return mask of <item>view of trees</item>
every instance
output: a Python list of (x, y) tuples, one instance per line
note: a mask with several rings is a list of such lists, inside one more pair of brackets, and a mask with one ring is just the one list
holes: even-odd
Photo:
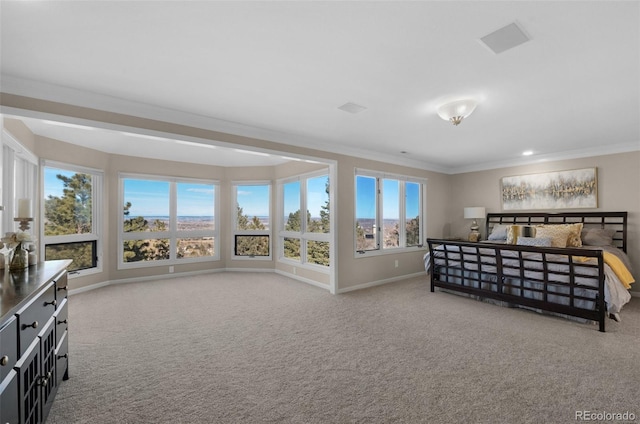
[[(168, 239), (147, 239), (143, 240), (125, 240), (123, 243), (123, 258), (124, 262), (133, 262), (169, 259), (170, 255), (170, 245)], [(130, 218), (124, 220), (123, 225), (124, 232), (143, 232), (150, 231), (150, 227), (148, 222), (144, 217), (138, 216)], [(166, 223), (160, 220), (155, 219), (152, 226), (154, 231), (167, 231)], [(124, 216), (128, 217), (130, 213), (131, 203), (127, 202), (124, 207)]]
[[(63, 183), (63, 192), (62, 196), (49, 195), (45, 200), (44, 205), (45, 213), (44, 232), (45, 236), (59, 236), (91, 233), (92, 229), (92, 176), (88, 174), (77, 173), (69, 177), (58, 173), (55, 177)], [(94, 241), (80, 242), (53, 244), (46, 244), (45, 249), (45, 260), (72, 259), (72, 263), (68, 269), (72, 270), (85, 269), (95, 266), (96, 244)]]
[[(269, 256), (269, 235), (237, 235), (235, 242), (235, 254), (239, 256)], [(236, 202), (237, 216), (237, 230), (265, 230), (267, 229), (263, 222), (256, 216), (251, 219), (243, 212), (243, 208)]]
[[(49, 195), (44, 204), (45, 211), (44, 236), (54, 236), (92, 233), (92, 178), (90, 174), (77, 173), (71, 176), (55, 175), (64, 185), (62, 196)], [(95, 266), (96, 252), (96, 242), (95, 240), (57, 244), (48, 244), (45, 250), (46, 260), (73, 258), (70, 270), (89, 268)], [(134, 262), (170, 259), (170, 240), (166, 238), (144, 238), (123, 241), (123, 262)], [(142, 216), (130, 216), (131, 202), (126, 202), (123, 208), (124, 219), (123, 228), (125, 233), (169, 232), (167, 222), (160, 219), (148, 220)], [(236, 254), (243, 256), (269, 256), (269, 235), (255, 234), (239, 234), (236, 238)], [(213, 254), (214, 244), (213, 236), (198, 238), (181, 238), (177, 240), (177, 258), (209, 256)], [(330, 227), (329, 180), (325, 186), (327, 200), (320, 208), (319, 217), (312, 217), (309, 210), (306, 214), (306, 233), (329, 233)], [(306, 240), (306, 262), (325, 266), (329, 266), (329, 243), (325, 241)], [(257, 216), (249, 217), (243, 210), (237, 203), (237, 230), (268, 230), (267, 226)], [(284, 257), (300, 260), (301, 238), (292, 237), (284, 239)], [(285, 227), (287, 231), (300, 232), (302, 224), (301, 210), (289, 214)]]
[[(329, 187), (329, 181), (328, 178), (324, 189), (327, 194), (327, 199), (324, 205), (322, 205), (319, 214), (320, 218), (312, 218), (311, 214), (307, 209), (306, 218), (306, 231), (314, 233), (329, 233), (330, 229), (330, 210)], [(306, 261), (310, 263), (326, 266), (330, 265), (329, 242), (308, 240), (306, 247), (307, 256)], [(301, 240), (298, 238), (284, 238), (284, 257), (299, 260), (300, 258)], [(289, 214), (285, 227), (285, 231), (301, 232), (301, 224), (300, 209)]]

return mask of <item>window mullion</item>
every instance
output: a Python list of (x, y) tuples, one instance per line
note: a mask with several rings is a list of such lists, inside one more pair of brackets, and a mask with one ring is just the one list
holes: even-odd
[(169, 187), (169, 210), (170, 214), (169, 219), (169, 233), (167, 238), (169, 238), (169, 259), (177, 259), (177, 185), (176, 181), (171, 181)]
[(376, 177), (376, 206), (375, 229), (374, 227), (375, 234), (376, 246), (376, 250), (381, 250), (382, 248), (383, 227), (382, 224), (384, 219), (383, 212), (383, 204), (384, 200), (383, 185), (381, 182), (381, 178)]
[(407, 200), (406, 195), (406, 181), (402, 180), (403, 181), (399, 181), (399, 222), (398, 226), (399, 238), (399, 247), (406, 247), (406, 204)]

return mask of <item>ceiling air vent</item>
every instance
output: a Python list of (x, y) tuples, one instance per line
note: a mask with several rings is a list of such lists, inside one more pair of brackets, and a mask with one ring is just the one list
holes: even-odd
[(338, 109), (342, 110), (349, 113), (355, 114), (363, 111), (367, 109), (366, 107), (353, 103), (349, 102), (338, 107)]
[(496, 31), (481, 38), (480, 40), (496, 54), (498, 54), (531, 40), (528, 37), (516, 23), (512, 23)]

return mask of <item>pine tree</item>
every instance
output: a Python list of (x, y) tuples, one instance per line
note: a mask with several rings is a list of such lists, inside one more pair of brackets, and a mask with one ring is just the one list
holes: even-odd
[[(69, 177), (59, 174), (55, 177), (64, 183), (63, 193), (61, 197), (49, 195), (44, 204), (45, 213), (44, 232), (45, 236), (69, 235), (90, 233), (92, 229), (92, 177), (88, 174), (77, 173)], [(72, 259), (73, 261), (68, 270), (75, 270), (94, 267), (94, 254), (93, 243), (79, 242), (45, 247), (45, 256), (48, 260), (61, 259)]]
[(45, 223), (44, 228), (46, 236), (77, 234), (82, 234), (92, 232), (92, 180), (91, 175), (77, 173), (69, 177), (59, 174), (55, 177), (63, 182), (64, 188), (62, 197), (49, 195), (45, 202)]

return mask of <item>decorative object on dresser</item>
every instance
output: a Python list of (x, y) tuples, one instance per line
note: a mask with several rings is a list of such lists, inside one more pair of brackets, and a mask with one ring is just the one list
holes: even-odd
[[(430, 275), (431, 291), (438, 287), (447, 291), (461, 292), (476, 298), (504, 302), (510, 305), (598, 322), (600, 331), (605, 332), (605, 317), (619, 321), (621, 308), (632, 298), (629, 291), (634, 279), (630, 272), (630, 261), (627, 255), (627, 212), (578, 212), (556, 213), (531, 212), (527, 213), (488, 213), (486, 229), (489, 236), (487, 242), (477, 243), (448, 241), (441, 239), (426, 239), (430, 250), (425, 256), (425, 269)], [(515, 234), (510, 241), (508, 233)]]
[(468, 238), (468, 240), (472, 242), (476, 242), (481, 239), (481, 235), (479, 231), (479, 227), (476, 219), (481, 219), (485, 217), (485, 207), (464, 207), (464, 219), (473, 219)]
[(68, 379), (67, 272), (70, 260), (43, 261), (19, 273), (5, 272), (0, 288), (0, 423), (20, 424), (25, 423), (44, 423), (61, 382)]

